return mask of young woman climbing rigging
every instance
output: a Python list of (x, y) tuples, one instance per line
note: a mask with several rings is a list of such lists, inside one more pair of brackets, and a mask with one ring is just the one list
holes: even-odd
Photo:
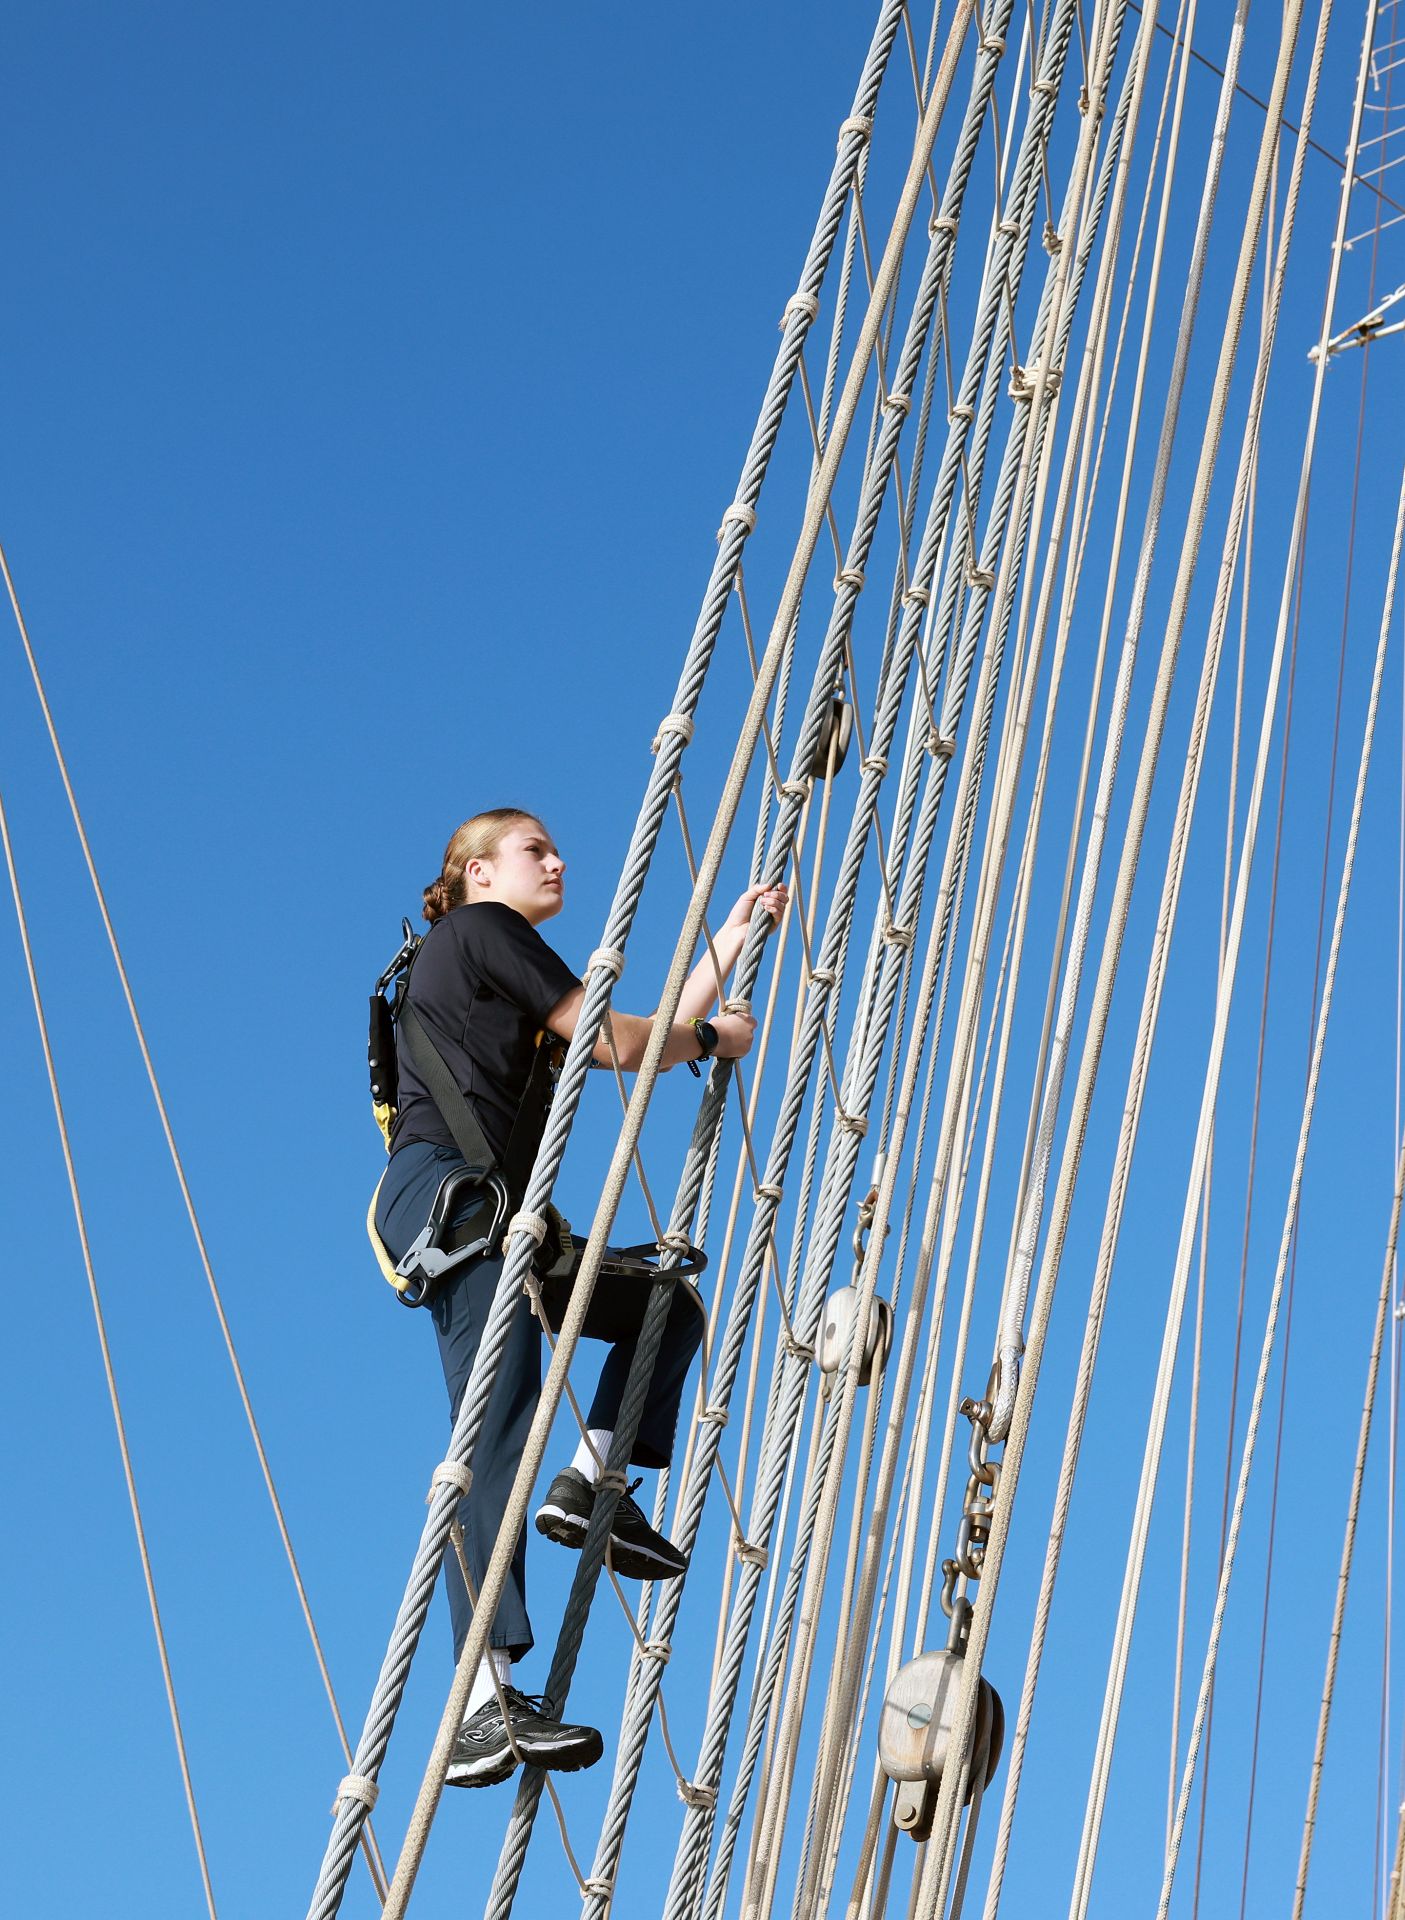
[[(578, 978), (536, 930), (562, 908), (565, 863), (541, 820), (515, 809), (476, 814), (455, 832), (423, 901), (430, 930), (415, 957), (404, 994), (510, 1184), (525, 1180), (545, 1123), (546, 1101), (529, 1105), (539, 1034), (571, 1039), (586, 996)], [(525, 1601), (525, 1535), (521, 1536), (493, 1624), (488, 1655), (476, 1675), (447, 1775), (449, 1784), (479, 1787), (507, 1778), (521, 1757), (538, 1766), (571, 1770), (594, 1764), (603, 1748), (596, 1729), (561, 1723), (553, 1701), (529, 1699), (509, 1683), (512, 1668), (534, 1644)], [(465, 1560), (475, 1591), (483, 1577), (541, 1388), (540, 1329), (525, 1293), (520, 1300), (476, 1446), (472, 1489), (459, 1508)], [(467, 1164), (448, 1121), (405, 1043), (402, 1003), (398, 1110), (375, 1210), (375, 1225), (392, 1259), (400, 1260), (424, 1230), (445, 1175)], [(639, 1285), (624, 1302), (618, 1288), (597, 1287), (584, 1331), (611, 1344), (587, 1418), (588, 1432), (570, 1465), (555, 1477), (536, 1520), (538, 1530), (563, 1545), (581, 1547), (624, 1390), (647, 1289)], [(706, 1057), (741, 1058), (751, 1047), (755, 1021), (745, 1013), (710, 1015), (721, 976), (735, 964), (757, 903), (777, 921), (786, 905), (786, 890), (750, 888), (737, 902), (684, 988), (663, 1052), (662, 1067)], [(491, 1245), (448, 1271), (430, 1301), (453, 1416), (466, 1387), (504, 1264), (500, 1246)], [(668, 1465), (683, 1385), (704, 1330), (705, 1314), (694, 1288), (678, 1283), (630, 1458), (643, 1468)], [(617, 1574), (661, 1580), (683, 1572), (686, 1557), (650, 1526), (628, 1493), (618, 1501), (608, 1555)], [(620, 1066), (633, 1070), (642, 1060), (653, 1021), (611, 1009), (610, 1026)], [(469, 1630), (473, 1609), (455, 1553), (444, 1564), (457, 1657)], [(486, 1230), (493, 1204), (475, 1187), (448, 1224), (462, 1244)], [(609, 1065), (609, 1046), (602, 1033), (595, 1056)]]

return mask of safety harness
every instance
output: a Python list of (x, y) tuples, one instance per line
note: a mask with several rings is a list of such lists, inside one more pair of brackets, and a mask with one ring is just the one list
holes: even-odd
[[(565, 1052), (564, 1043), (543, 1030), (501, 1161), (494, 1155), (479, 1122), (407, 991), (411, 970), (424, 941), (404, 919), (402, 945), (371, 994), (368, 1060), (373, 1111), (388, 1148), (398, 1111), (398, 1043), (404, 1046), (465, 1162), (441, 1180), (426, 1225), (399, 1262), (393, 1262), (374, 1224), (379, 1181), (368, 1208), (367, 1230), (379, 1267), (405, 1306), (425, 1306), (450, 1271), (499, 1247), (508, 1217), (524, 1193)], [(583, 1254), (563, 1216), (548, 1204), (544, 1237), (534, 1264), (549, 1325), (558, 1326)], [(654, 1241), (628, 1247), (606, 1247), (600, 1273), (637, 1281), (659, 1278), (661, 1249)], [(668, 1273), (671, 1280), (690, 1280), (706, 1268), (706, 1254), (691, 1245)], [(466, 1197), (479, 1190), (485, 1201), (466, 1221), (456, 1219)], [(488, 1221), (481, 1232), (475, 1230), (486, 1208)]]

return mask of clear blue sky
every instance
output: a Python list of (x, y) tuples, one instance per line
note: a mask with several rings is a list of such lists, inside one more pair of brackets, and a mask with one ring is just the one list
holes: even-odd
[[(400, 1313), (370, 1266), (360, 1225), (378, 1151), (364, 1096), (364, 997), (458, 818), (484, 803), (540, 808), (570, 858), (569, 901), (552, 939), (579, 966), (595, 944), (872, 21), (869, 9), (784, 1), (689, 10), (73, 5), (11, 9), (0, 175), (0, 529), (41, 659), (342, 1698), (354, 1728), (367, 1701), (442, 1441), (442, 1390), (428, 1326)], [(310, 1890), (342, 1770), (18, 647), (0, 648), (0, 764), (104, 1292), (222, 1914), (299, 1913)], [(202, 1907), (66, 1190), (14, 930), (0, 938), (0, 979), (12, 1011), (1, 1131), (13, 1274), (1, 1374), (9, 1734), (0, 1766), (15, 1912), (193, 1915)], [(1391, 1172), (1400, 660), (1393, 663), (1319, 1141), (1310, 1166), (1286, 1449), (1254, 1898), (1281, 1903), (1290, 1883)], [(1360, 365), (1336, 367), (1309, 560), (1252, 1301), (1261, 1303), (1276, 1243), (1302, 1080), (1341, 615), (1341, 557)], [(1080, 1813), (1138, 1454), (1136, 1429), (1118, 1434), (1144, 1383), (1119, 1375), (1066, 1606), (1088, 1622), (1086, 1653), (1071, 1634), (1048, 1679), (1054, 1731), (1032, 1759), (1010, 1909), (1059, 1904)], [(1158, 1336), (1201, 1073), (1216, 930), (1226, 733), (1210, 780), (1155, 1109), (1148, 1116), (1114, 1312), (1143, 1358)], [(1141, 1911), (1164, 1819), (1166, 1652), (1179, 1522), (1163, 1520), (1096, 1912)], [(1317, 1912), (1369, 1901), (1379, 1683), (1380, 1474), (1366, 1540), (1317, 1883)], [(1282, 508), (1295, 468), (1338, 176), (1313, 159), (1265, 476), (1264, 586), (1251, 639), (1252, 697), (1273, 631)], [(1377, 349), (1334, 829), (1333, 890), (1395, 502), (1404, 344)], [(1071, 1249), (1050, 1400), (1064, 1397), (1135, 1016), (1156, 876), (1140, 892), (1113, 1052)], [(1222, 1423), (1266, 899), (1240, 976), (1209, 1403)], [(507, 1795), (451, 1796), (417, 1896), (428, 1914), (477, 1911)], [(380, 1821), (392, 1852), (414, 1792), (448, 1670), (437, 1610), (386, 1772)], [(1038, 1569), (1062, 1405), (1051, 1405), (990, 1671), (1017, 1698), (1031, 1568)], [(1245, 1684), (1227, 1688), (1216, 1782), (1242, 1789), (1266, 1506), (1256, 1507), (1237, 1641)], [(1243, 105), (1206, 300), (1216, 315), (1192, 379), (1191, 446), (1260, 123)], [(631, 952), (625, 1006), (647, 1006), (670, 948), (683, 871), (674, 839)], [(677, 1803), (660, 1771), (640, 1804), (636, 1905), (651, 1912), (667, 1875)], [(614, 1621), (592, 1630), (578, 1709), (609, 1731), (627, 1655)], [(741, 680), (736, 633), (688, 773), (717, 781)], [(1182, 274), (1215, 82), (1194, 72), (1182, 167)], [(1359, 23), (1336, 28), (1318, 137), (1343, 145)], [(1208, 1852), (1203, 1913), (1238, 1913), (1239, 1846), (1231, 1813)], [(544, 1816), (523, 1911), (569, 1911), (569, 1883)], [(612, 1131), (611, 1096), (598, 1088), (568, 1168), (578, 1196)], [(573, 1835), (588, 1856), (608, 1769), (565, 1787)], [(532, 1555), (539, 1641), (554, 1628), (562, 1576), (545, 1547)], [(696, 1085), (661, 1091), (662, 1163), (687, 1122)], [(698, 1706), (688, 1662), (669, 1669), (690, 1756)], [(1364, 309), (1368, 249), (1349, 259), (1339, 325)], [(1159, 568), (1161, 610), (1188, 483), (1183, 457)], [(1246, 81), (1262, 92), (1273, 24), (1264, 8), (1246, 59)], [(1165, 831), (1184, 737), (1183, 699), (1154, 821)], [(1405, 280), (1404, 227), (1382, 243), (1382, 290)], [(1201, 1635), (1213, 1576), (1212, 1522), (1197, 1536)], [(762, 600), (786, 555), (765, 546), (754, 560)], [(694, 1652), (712, 1650), (710, 1606), (691, 1620)], [(359, 1871), (345, 1911), (371, 1913)]]

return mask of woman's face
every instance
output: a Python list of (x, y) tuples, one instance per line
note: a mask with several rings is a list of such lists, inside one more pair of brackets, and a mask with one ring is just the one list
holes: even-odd
[(513, 908), (535, 926), (562, 910), (565, 864), (547, 830), (536, 820), (523, 820), (508, 828), (500, 842), (497, 853), (489, 859), (471, 859), (465, 868), (469, 901), (495, 900)]

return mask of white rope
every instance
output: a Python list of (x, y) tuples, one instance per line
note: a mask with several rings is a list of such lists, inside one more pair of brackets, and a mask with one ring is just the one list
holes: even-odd
[[(1096, 1073), (1147, 809), (1187, 596), (1193, 571), (1229, 386), (1228, 372), (1237, 345), (1238, 323), (1233, 316), (1224, 338), (1174, 595), (1113, 901), (1053, 1207), (1024, 1371), (1028, 1383), (1016, 1398), (968, 1644), (962, 1688), (953, 1728), (955, 1751), (963, 1751), (971, 1736), (978, 1680), (1015, 1492), (1050, 1302)], [(959, 1812), (954, 1779), (943, 1780), (933, 1833), (943, 1841), (929, 1850), (917, 1912), (925, 1920), (934, 1913), (952, 1861), (952, 1841)], [(1267, 170), (1263, 147), (1233, 296), (1240, 316), (1248, 288), (1246, 253), (1251, 264)], [(1211, 204), (1233, 83), (1226, 83), (1211, 151), (1201, 226)], [(1155, 529), (1153, 513), (1138, 570), (1142, 593), (1134, 599), (1134, 616), (1144, 593)], [(1281, 96), (1292, 45), (1285, 33), (1275, 80)], [(1236, 71), (1242, 28), (1241, 14), (1231, 45), (1230, 74)], [(1268, 124), (1276, 140), (1276, 119), (1270, 114)]]
[[(1227, 1536), (1199, 1691), (1158, 1911), (1158, 1920), (1168, 1914), (1179, 1851), (1213, 1681), (1264, 1397), (1266, 1392), (1290, 1252), (1297, 1225), (1302, 1176), (1312, 1124), (1356, 852), (1405, 527), (1405, 474), (1403, 470), (1391, 562), (1357, 775), (1307, 1087), (1255, 1385), (1245, 1435), (1233, 1511)], [(1332, 315), (1340, 250), (1334, 250), (1329, 295), (1323, 323), (1324, 338)], [(1358, 92), (1348, 166), (1354, 166), (1364, 85)], [(1300, 1863), (1300, 1889), (1304, 1892), (1310, 1842)], [(1369, 45), (1375, 0), (1371, 0), (1367, 39)], [(1295, 1894), (1295, 1912), (1301, 1912), (1300, 1894)], [(1325, 354), (1319, 357), (1319, 371), (1328, 362)], [(1344, 191), (1341, 210), (1345, 213), (1348, 195)]]
[[(1254, 392), (1243, 438), (1233, 507), (1222, 555), (1218, 589), (1179, 802), (1136, 1043), (1113, 1180), (1095, 1274), (1095, 1281), (1042, 1578), (1026, 1675), (1006, 1772), (1006, 1785), (986, 1907), (987, 1920), (992, 1920), (998, 1902), (1048, 1618), (1097, 1349), (1130, 1158), (1140, 1114), (1180, 878), (1188, 840), (1188, 826), (1213, 683), (1233, 579), (1248, 482), (1257, 450), (1258, 424), (1273, 341), (1271, 327), (1261, 340)], [(1275, 280), (1276, 297), (1281, 295), (1294, 202), (1290, 195), (1287, 225), (1280, 241)]]

